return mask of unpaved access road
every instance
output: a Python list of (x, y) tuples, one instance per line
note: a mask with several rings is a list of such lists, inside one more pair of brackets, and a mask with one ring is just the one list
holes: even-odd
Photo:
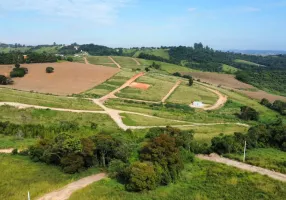
[(13, 149), (13, 148), (9, 149), (0, 149), (0, 154), (8, 154), (12, 153)]
[(286, 175), (281, 173), (276, 172), (266, 169), (260, 167), (254, 166), (236, 161), (229, 159), (218, 156), (220, 155), (214, 154), (210, 154), (212, 155), (197, 155), (198, 158), (201, 159), (216, 162), (228, 165), (228, 166), (232, 166), (246, 171), (258, 173), (262, 175), (266, 175), (270, 177), (271, 178), (285, 182), (286, 182)]
[(181, 83), (180, 79), (179, 81), (176, 82), (176, 83), (171, 89), (165, 97), (163, 97), (163, 99), (161, 101), (163, 104), (175, 90)]
[(121, 69), (121, 67), (111, 56), (107, 57), (120, 69)]
[(37, 199), (39, 200), (68, 200), (72, 193), (89, 185), (93, 183), (101, 180), (106, 177), (106, 175), (105, 173), (101, 173), (99, 174), (98, 174), (86, 177), (79, 180), (71, 183), (61, 189), (47, 194), (40, 198)]
[(139, 67), (141, 65), (139, 61), (137, 59), (133, 58), (132, 58), (136, 63)]
[(205, 110), (213, 110), (221, 108), (227, 101), (227, 96), (225, 96), (218, 91), (213, 89), (211, 89), (207, 87), (204, 87), (208, 90), (216, 94), (216, 96), (217, 94), (219, 98), (215, 104), (209, 107), (203, 108)]
[(87, 59), (88, 58), (84, 57), (85, 64), (90, 64)]

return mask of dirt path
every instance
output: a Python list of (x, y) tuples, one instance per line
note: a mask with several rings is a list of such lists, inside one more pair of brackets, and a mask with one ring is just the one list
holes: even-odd
[(68, 200), (72, 193), (89, 185), (95, 182), (102, 180), (106, 175), (105, 173), (101, 173), (99, 174), (98, 174), (86, 177), (77, 181), (73, 182), (69, 184), (63, 188), (59, 190), (49, 193), (40, 198), (37, 199), (40, 200)]
[(174, 85), (172, 89), (171, 87), (171, 89), (168, 93), (161, 101), (163, 104), (175, 90), (181, 83), (180, 79), (179, 81), (177, 81), (175, 85)]
[(135, 75), (130, 79), (127, 81), (121, 86), (108, 94), (101, 98), (100, 97), (100, 102), (104, 103), (104, 102), (110, 98), (116, 98), (115, 95), (118, 92), (123, 89), (127, 87), (137, 79), (145, 74), (144, 72), (140, 72), (140, 73)]
[(266, 169), (259, 167), (254, 166), (236, 161), (230, 159), (224, 158), (221, 157), (215, 154), (211, 154), (210, 156), (206, 155), (197, 155), (198, 158), (205, 160), (221, 163), (238, 168), (244, 170), (261, 174), (262, 175), (266, 175), (274, 179), (286, 182), (286, 175), (281, 173), (276, 172)]
[(13, 149), (13, 148), (9, 149), (0, 149), (0, 154), (3, 153), (4, 154), (8, 154), (12, 153)]
[(107, 57), (116, 65), (117, 65), (118, 68), (121, 69), (121, 67), (111, 56)]
[(88, 58), (84, 57), (85, 64), (90, 64), (87, 59)]
[(214, 110), (222, 107), (227, 101), (227, 96), (225, 96), (218, 91), (213, 89), (211, 89), (207, 87), (206, 88), (206, 89), (216, 94), (216, 96), (217, 94), (219, 98), (215, 104), (210, 107), (202, 108), (205, 110)]
[(137, 59), (133, 58), (131, 59), (134, 60), (139, 67), (141, 65), (139, 61)]
[(29, 108), (42, 109), (46, 110), (47, 109), (57, 111), (69, 112), (78, 113), (91, 113), (106, 114), (106, 111), (98, 111), (82, 110), (67, 109), (59, 108), (55, 108), (43, 106), (33, 105), (24, 104), (20, 103), (10, 102), (0, 102), (0, 106), (8, 105), (11, 106), (15, 107), (19, 109), (25, 109)]

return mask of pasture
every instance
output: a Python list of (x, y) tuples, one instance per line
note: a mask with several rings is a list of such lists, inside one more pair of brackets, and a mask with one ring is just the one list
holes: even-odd
[(253, 62), (248, 61), (239, 59), (236, 59), (235, 62), (248, 65), (255, 66), (259, 66), (257, 67), (262, 66), (264, 66)]
[[(28, 68), (29, 73), (22, 78), (14, 78), (14, 84), (6, 86), (5, 87), (27, 91), (34, 91), (42, 93), (50, 93), (60, 95), (68, 95), (80, 93), (102, 83), (106, 80), (110, 78), (119, 71), (119, 69), (108, 67), (92, 65), (88, 65), (77, 63), (63, 62), (65, 63), (57, 63), (35, 64), (25, 64), (21, 65)], [(55, 68), (54, 73), (47, 74), (45, 70), (49, 66)], [(0, 66), (0, 71), (4, 70), (8, 71), (12, 67), (9, 65)]]
[(235, 74), (238, 70), (238, 69), (234, 67), (229, 65), (223, 64), (222, 67), (222, 71), (226, 73)]
[(90, 64), (98, 65), (102, 65), (104, 66), (117, 68), (117, 66), (113, 63), (114, 62), (107, 57), (109, 56), (88, 56), (87, 59)]

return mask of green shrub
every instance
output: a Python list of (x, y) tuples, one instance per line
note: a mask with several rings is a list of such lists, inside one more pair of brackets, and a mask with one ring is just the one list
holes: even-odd
[(53, 73), (54, 72), (54, 68), (52, 67), (47, 67), (46, 69), (46, 73)]
[(64, 156), (61, 160), (61, 165), (62, 167), (64, 172), (69, 174), (73, 174), (79, 172), (84, 166), (84, 161), (82, 156), (73, 153), (69, 153), (65, 158)]
[(17, 148), (12, 150), (12, 155), (17, 155), (18, 153), (18, 149)]

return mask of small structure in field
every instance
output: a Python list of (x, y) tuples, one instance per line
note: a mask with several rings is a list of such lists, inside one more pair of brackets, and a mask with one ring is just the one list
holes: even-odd
[(203, 108), (204, 106), (204, 104), (203, 103), (198, 101), (194, 101), (192, 104), (193, 107), (198, 108)]

